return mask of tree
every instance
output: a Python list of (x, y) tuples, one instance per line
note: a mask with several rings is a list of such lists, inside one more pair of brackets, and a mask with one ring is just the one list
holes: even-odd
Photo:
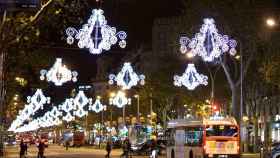
[[(241, 80), (243, 80), (241, 76), (245, 77), (247, 71), (253, 58), (259, 51), (259, 45), (263, 42), (263, 38), (264, 31), (260, 30), (262, 23), (262, 19), (258, 17), (258, 12), (256, 11), (258, 7), (258, 3), (254, 1), (244, 1), (240, 0), (236, 1), (224, 1), (209, 0), (205, 1), (185, 1), (186, 8), (181, 18), (181, 23), (177, 28), (178, 32), (173, 34), (174, 41), (178, 41), (179, 33), (184, 33), (188, 36), (192, 38), (194, 33), (199, 31), (200, 25), (196, 25), (202, 23), (202, 19), (206, 17), (212, 17), (215, 19), (218, 29), (221, 34), (227, 34), (232, 38), (237, 40), (238, 44), (238, 52), (239, 56), (242, 56), (243, 61), (242, 65), (244, 65), (240, 73), (240, 61), (233, 58), (226, 54), (221, 57), (219, 62), (223, 70), (231, 92), (231, 99), (232, 113), (239, 121), (240, 119), (239, 95)], [(177, 44), (172, 44), (175, 46)]]

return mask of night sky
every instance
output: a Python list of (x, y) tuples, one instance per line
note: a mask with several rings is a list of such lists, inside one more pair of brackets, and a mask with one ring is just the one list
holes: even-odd
[[(134, 49), (134, 48), (143, 44), (151, 48), (152, 44), (152, 31), (153, 21), (157, 18), (163, 17), (167, 17), (180, 16), (184, 10), (184, 6), (181, 0), (115, 0), (113, 1), (105, 0), (101, 7), (103, 10), (109, 25), (117, 28), (117, 31), (122, 30), (126, 31), (128, 35), (128, 44), (126, 49), (122, 50), (115, 47), (111, 50), (103, 53), (106, 55), (115, 56), (121, 56), (117, 53), (120, 51), (127, 52)], [(63, 57), (63, 62), (70, 67), (70, 68), (79, 72), (79, 77), (78, 75), (79, 83), (77, 84), (90, 84), (92, 78), (94, 78), (96, 74), (96, 62), (97, 58), (101, 58), (105, 55), (92, 55), (86, 50), (79, 50), (76, 43), (71, 47), (75, 49), (51, 48), (50, 51), (52, 56), (59, 57)], [(74, 84), (67, 84), (64, 88), (60, 87), (54, 89), (60, 89), (58, 94), (55, 94), (56, 98), (61, 98), (57, 101), (61, 101), (69, 95), (69, 90), (74, 87)], [(273, 6), (278, 8), (280, 5), (280, 0), (273, 0)], [(95, 0), (89, 1), (89, 2), (93, 9), (97, 7)], [(119, 69), (120, 69), (122, 65), (119, 65)], [(91, 12), (87, 15), (90, 16)], [(50, 67), (51, 65), (54, 63), (50, 63)], [(116, 67), (111, 69), (117, 69)]]

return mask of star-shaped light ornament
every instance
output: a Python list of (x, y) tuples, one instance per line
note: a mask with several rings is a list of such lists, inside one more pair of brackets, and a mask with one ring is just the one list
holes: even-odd
[(103, 104), (101, 102), (99, 97), (97, 97), (94, 104), (89, 106), (89, 110), (92, 111), (96, 112), (97, 113), (101, 112), (104, 108)]
[(188, 90), (194, 90), (197, 86), (202, 85), (208, 85), (208, 77), (204, 75), (197, 73), (197, 71), (194, 65), (195, 64), (188, 64), (188, 66), (186, 70), (185, 71), (182, 76), (175, 75), (174, 78), (174, 85), (179, 87), (183, 86), (187, 87)]
[(121, 108), (125, 106), (126, 105), (130, 105), (131, 103), (131, 98), (127, 98), (124, 92), (120, 91), (119, 91), (114, 98), (110, 99), (110, 104), (113, 105), (118, 106), (116, 107)]
[(49, 70), (44, 70), (44, 69), (40, 71), (41, 76), (40, 77), (41, 80), (45, 80), (45, 78), (48, 82), (52, 82), (57, 86), (61, 86), (65, 83), (69, 81), (71, 81), (76, 82), (77, 80), (78, 73), (75, 71), (68, 70), (66, 66), (62, 64), (62, 60), (61, 58), (57, 58), (55, 63), (51, 69)]
[(204, 23), (200, 29), (200, 32), (196, 34), (194, 38), (190, 39), (186, 36), (182, 36), (180, 39), (180, 46), (181, 44), (180, 50), (183, 54), (189, 52), (190, 52), (194, 55), (198, 55), (198, 56), (202, 57), (203, 60), (207, 62), (211, 62), (218, 58), (223, 54), (227, 52), (229, 52), (229, 54), (233, 56), (237, 54), (236, 48), (237, 44), (236, 40), (230, 39), (228, 35), (223, 35), (219, 34), (217, 29), (215, 23), (214, 19), (210, 18), (206, 18), (205, 20), (204, 18)]
[(37, 89), (35, 93), (32, 97), (30, 96), (27, 97), (27, 102), (32, 105), (33, 109), (33, 113), (40, 109), (40, 108), (43, 109), (44, 104), (49, 104), (50, 102), (50, 97), (45, 97), (41, 89)]
[(81, 29), (77, 30), (75, 28), (71, 27), (70, 27), (66, 29), (67, 39), (67, 43), (69, 44), (73, 44), (75, 39), (78, 40), (78, 47), (82, 49), (82, 48), (86, 48), (89, 49), (90, 53), (95, 54), (100, 54), (104, 51), (103, 50), (107, 51), (111, 49), (111, 46), (116, 44), (118, 41), (118, 43), (121, 48), (125, 48), (126, 47), (126, 43), (125, 38), (126, 40), (127, 34), (123, 31), (117, 32), (115, 27), (110, 27), (112, 26), (107, 25), (107, 21), (104, 15), (104, 11), (100, 9), (92, 9), (92, 14), (88, 20), (86, 24), (83, 25)]
[(113, 85), (115, 81), (119, 87), (120, 85), (124, 90), (129, 89), (134, 86), (136, 86), (139, 82), (141, 86), (145, 84), (145, 76), (141, 74), (142, 75), (138, 75), (134, 72), (132, 67), (130, 63), (126, 62), (123, 66), (121, 70), (117, 75), (111, 74), (109, 76), (109, 84)]

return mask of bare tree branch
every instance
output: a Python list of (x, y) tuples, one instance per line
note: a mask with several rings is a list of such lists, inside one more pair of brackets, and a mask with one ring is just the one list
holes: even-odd
[(47, 6), (48, 8), (48, 4), (49, 6), (53, 1), (54, 0), (49, 0), (44, 4), (43, 4), (39, 11), (33, 16), (30, 17), (30, 23), (36, 22), (35, 21), (39, 16), (45, 9)]
[(6, 19), (7, 13), (5, 9), (3, 16), (0, 27), (0, 34), (2, 34), (4, 25), (6, 21)]

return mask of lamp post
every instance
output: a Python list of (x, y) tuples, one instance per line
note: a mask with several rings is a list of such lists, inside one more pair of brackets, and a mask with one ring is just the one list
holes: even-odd
[(113, 105), (112, 107), (113, 103), (113, 99), (116, 95), (115, 92), (111, 92), (110, 95), (109, 101), (109, 105), (111, 105), (110, 110), (110, 125), (112, 128), (112, 119), (113, 119), (112, 115), (112, 111)]
[(134, 95), (134, 96), (137, 100), (137, 123), (141, 122), (140, 121), (140, 115), (138, 114), (140, 114), (139, 110), (140, 102), (140, 96), (138, 95)]

